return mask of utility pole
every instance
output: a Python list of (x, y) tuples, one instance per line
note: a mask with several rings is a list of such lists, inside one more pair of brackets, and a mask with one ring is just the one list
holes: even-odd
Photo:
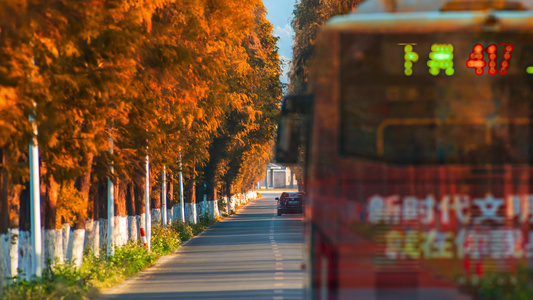
[[(107, 230), (108, 228), (107, 237), (107, 253), (108, 257), (114, 256), (114, 198), (115, 192), (114, 183), (111, 176), (114, 172), (114, 164), (111, 159), (110, 166), (110, 175), (108, 178), (108, 223)], [(109, 153), (112, 157), (113, 153), (113, 148), (114, 144), (113, 139), (110, 131), (109, 138)]]
[(163, 169), (162, 180), (162, 226), (165, 227), (166, 227), (167, 223), (167, 196), (166, 177), (166, 167), (165, 165)]
[(43, 261), (42, 256), (41, 218), (40, 191), (39, 158), (39, 152), (37, 136), (38, 136), (38, 130), (35, 117), (36, 115), (36, 104), (33, 100), (33, 109), (29, 116), (29, 120), (32, 126), (33, 132), (29, 146), (30, 189), (31, 230), (32, 258), (32, 275), (38, 277), (42, 277), (42, 265)]
[(183, 184), (182, 165), (182, 160), (181, 149), (180, 147), (179, 154), (179, 176), (180, 196), (180, 207), (181, 219), (184, 223), (185, 222), (184, 207), (184, 194), (183, 196), (184, 191)]
[(149, 195), (150, 189), (149, 190), (150, 181), (150, 177), (149, 179), (150, 174), (149, 167), (149, 156), (147, 153), (146, 158), (146, 165), (145, 186), (145, 220), (146, 234), (147, 244), (149, 251), (151, 248), (151, 223), (150, 202), (150, 193)]

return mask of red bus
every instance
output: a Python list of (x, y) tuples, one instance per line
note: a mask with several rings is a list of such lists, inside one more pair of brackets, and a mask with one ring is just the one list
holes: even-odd
[[(475, 299), (481, 289), (493, 284), (512, 287), (520, 283), (521, 268), (527, 269), (533, 257), (533, 231), (529, 230), (533, 219), (532, 163), (533, 71), (533, 12), (524, 9), (523, 4), (499, 2), (487, 3), (445, 4), (440, 11), (354, 14), (334, 18), (324, 26), (318, 38), (309, 86), (312, 101), (304, 97), (288, 97), (283, 101), (276, 154), (279, 163), (295, 163), (298, 158), (305, 164), (306, 220), (309, 260), (308, 299)], [(306, 151), (297, 151), (299, 136), (305, 136)]]

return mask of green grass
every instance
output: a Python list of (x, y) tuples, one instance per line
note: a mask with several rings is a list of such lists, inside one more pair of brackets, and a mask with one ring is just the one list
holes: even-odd
[[(4, 289), (0, 294), (0, 300), (23, 300), (27, 299), (46, 300), (58, 299), (62, 300), (89, 299), (97, 296), (101, 290), (120, 284), (125, 279), (136, 275), (140, 271), (153, 264), (160, 256), (168, 254), (177, 249), (182, 241), (187, 240), (203, 231), (208, 227), (216, 223), (218, 219), (202, 216), (198, 224), (191, 224), (178, 222), (167, 228), (153, 225), (151, 243), (152, 251), (148, 251), (145, 247), (138, 242), (131, 242), (116, 249), (113, 257), (86, 252), (82, 266), (78, 268), (68, 264), (58, 265), (53, 269), (49, 268), (45, 269), (42, 277), (32, 281), (21, 280), (20, 278), (14, 278), (12, 284)], [(101, 253), (106, 253), (104, 248)]]
[(524, 267), (520, 267), (516, 274), (503, 273), (487, 274), (479, 280), (470, 280), (462, 284), (462, 289), (476, 298), (473, 299), (486, 300), (526, 300), (533, 299), (533, 288), (531, 285), (531, 272)]

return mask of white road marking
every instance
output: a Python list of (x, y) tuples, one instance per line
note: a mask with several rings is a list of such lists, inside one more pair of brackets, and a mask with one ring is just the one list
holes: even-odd
[(283, 293), (283, 290), (281, 289), (276, 289), (278, 290), (274, 290), (274, 293)]

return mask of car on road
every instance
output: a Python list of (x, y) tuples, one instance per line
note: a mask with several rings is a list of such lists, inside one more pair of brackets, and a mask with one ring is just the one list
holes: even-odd
[(285, 213), (302, 213), (304, 204), (304, 192), (283, 192), (279, 198), (274, 198), (278, 201), (277, 206), (277, 215), (280, 216)]

